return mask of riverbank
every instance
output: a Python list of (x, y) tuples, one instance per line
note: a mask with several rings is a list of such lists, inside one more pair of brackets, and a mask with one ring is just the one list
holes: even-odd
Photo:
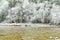
[[(26, 25), (23, 27), (23, 26), (20, 26), (18, 25), (18, 26), (17, 25), (6, 25), (4, 24), (4, 25), (0, 25), (0, 40), (55, 40), (56, 38), (60, 40), (60, 28), (57, 26), (57, 27), (54, 26), (54, 27), (53, 26), (50, 26), (48, 27), (48, 26), (44, 27), (44, 24), (43, 27), (40, 26), (40, 27), (38, 27), (34, 25), (32, 28), (31, 26), (27, 26)], [(4, 25), (5, 25), (5, 26)]]

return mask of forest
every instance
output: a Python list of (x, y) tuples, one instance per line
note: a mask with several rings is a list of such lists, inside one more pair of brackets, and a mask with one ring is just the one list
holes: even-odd
[(59, 25), (60, 23), (60, 0), (0, 0), (0, 23), (36, 23), (49, 24), (54, 24)]

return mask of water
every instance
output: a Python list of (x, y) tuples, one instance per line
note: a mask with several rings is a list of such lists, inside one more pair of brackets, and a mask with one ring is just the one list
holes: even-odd
[(0, 23), (30, 23), (28, 22), (33, 23), (41, 23), (54, 24), (60, 24), (60, 4), (59, 6), (60, 2), (59, 0), (0, 0)]

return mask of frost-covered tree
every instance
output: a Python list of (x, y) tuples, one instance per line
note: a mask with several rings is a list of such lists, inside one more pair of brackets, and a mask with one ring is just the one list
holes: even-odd
[(0, 0), (0, 23), (42, 23), (55, 24), (60, 24), (60, 18), (59, 20), (60, 16), (60, 0)]
[(9, 7), (9, 5), (8, 1), (4, 0), (0, 0), (0, 22), (4, 21), (6, 16), (7, 16), (7, 11)]
[(51, 17), (52, 15), (51, 23), (54, 24), (60, 24), (60, 6), (58, 5), (56, 5), (54, 4), (51, 10)]
[[(16, 3), (11, 4), (9, 3), (9, 9), (7, 10), (8, 15), (6, 16), (5, 20), (2, 23), (17, 23), (22, 21), (22, 15), (23, 13), (22, 13), (22, 4), (20, 4), (20, 2), (14, 0)], [(14, 6), (12, 5), (15, 4)], [(10, 1), (9, 1), (10, 2)]]
[[(34, 22), (41, 23), (39, 22), (44, 23), (46, 22), (47, 24), (49, 22), (50, 10), (52, 6), (52, 4), (47, 1), (43, 2), (45, 3), (41, 3), (35, 4), (37, 3), (32, 3), (30, 4), (25, 7), (25, 14), (26, 12), (25, 17), (26, 21), (30, 22)], [(48, 21), (45, 21), (46, 20)]]

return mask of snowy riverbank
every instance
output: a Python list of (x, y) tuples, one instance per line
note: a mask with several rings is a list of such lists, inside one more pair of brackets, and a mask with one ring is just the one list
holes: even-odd
[(15, 26), (19, 27), (17, 26), (24, 27), (59, 27), (60, 25), (52, 25), (46, 24), (42, 24), (36, 23), (38, 24), (34, 23), (35, 24), (29, 23), (10, 23), (12, 24), (8, 23), (0, 23), (0, 27), (3, 26)]

